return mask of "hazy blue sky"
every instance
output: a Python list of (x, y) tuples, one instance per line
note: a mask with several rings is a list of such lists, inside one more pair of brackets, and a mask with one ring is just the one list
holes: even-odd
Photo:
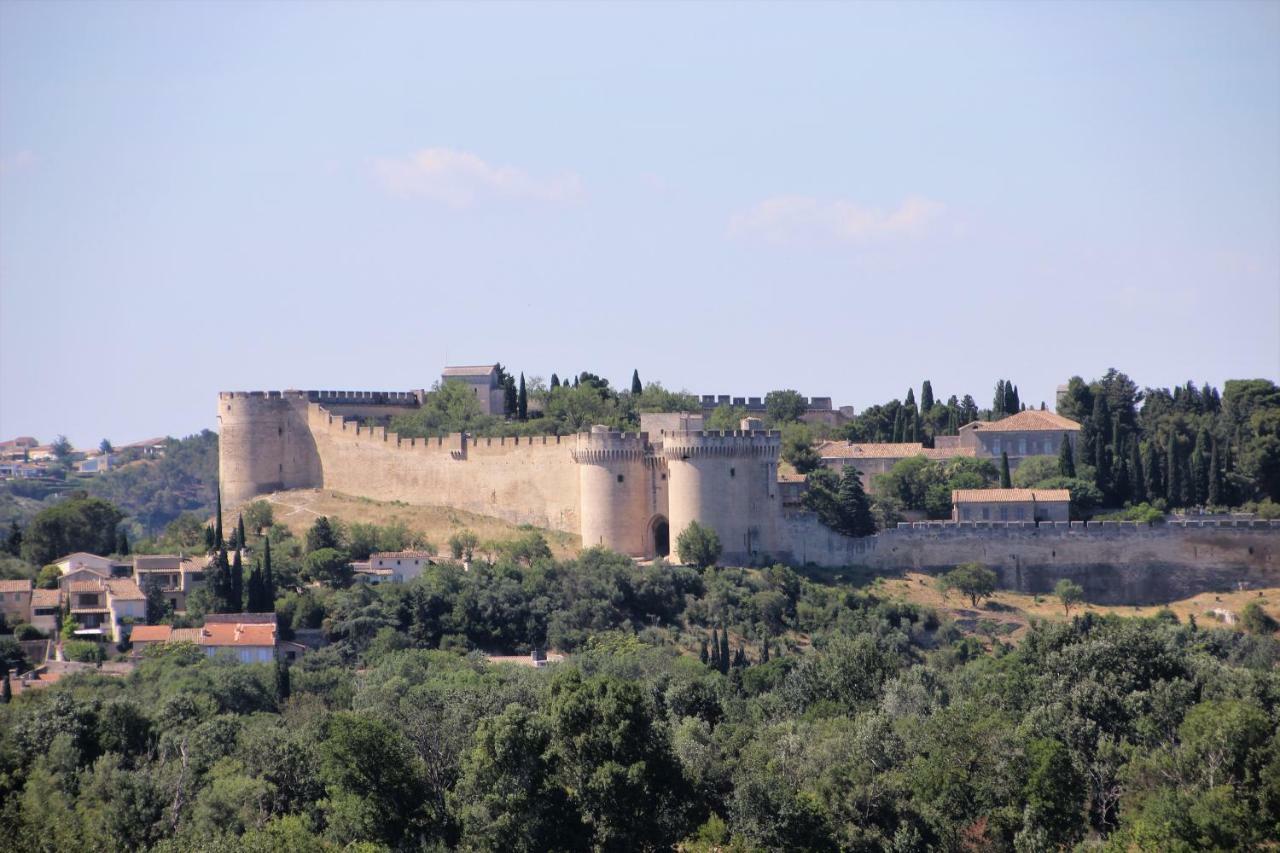
[(1144, 385), (1280, 375), (1280, 3), (757, 5), (753, 4), (513, 5), (0, 2), (0, 436), (68, 434), (77, 445), (212, 428), (218, 389), (429, 387), (444, 364), (499, 360), (530, 375), (594, 370), (621, 384), (637, 366), (643, 378), (699, 393), (759, 394), (783, 386), (861, 407), (898, 395), (929, 377), (938, 395), (970, 392), (985, 406), (997, 377), (1009, 377), (1036, 404), (1073, 373), (1094, 376), (1115, 364)]

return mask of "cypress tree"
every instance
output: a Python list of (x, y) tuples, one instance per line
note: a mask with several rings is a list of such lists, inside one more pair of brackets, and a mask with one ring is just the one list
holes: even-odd
[(283, 659), (277, 659), (275, 674), (275, 687), (276, 699), (278, 703), (287, 700), (291, 694), (291, 685), (290, 668), (288, 662)]
[(224, 543), (222, 515), (222, 509), (220, 493), (220, 483), (215, 486), (215, 543), (217, 547), (222, 547)]
[(848, 536), (862, 537), (875, 533), (875, 523), (869, 499), (864, 489), (857, 469), (852, 465), (847, 465), (842, 473), (837, 497), (839, 512), (839, 521), (838, 532)]
[(236, 613), (243, 611), (243, 570), (240, 550), (236, 550), (232, 561), (229, 590), (229, 612)]
[(761, 663), (767, 663), (770, 659), (770, 646), (769, 637), (766, 632), (763, 637), (761, 652)]
[(272, 570), (270, 545), (269, 536), (264, 539), (264, 551), (262, 563), (263, 571), (263, 585), (265, 598), (268, 610), (274, 610), (274, 603), (276, 596), (276, 591), (274, 578)]
[(713, 667), (719, 669), (719, 650), (720, 648), (718, 630), (713, 625), (713, 632), (711, 642), (710, 662)]
[(205, 538), (206, 552), (211, 553), (215, 550), (216, 544), (216, 539), (214, 529), (212, 525), (206, 525), (205, 532)]
[(914, 443), (919, 442), (918, 424), (919, 426), (919, 417), (913, 405), (908, 410), (904, 419), (904, 441)]
[(1007, 451), (1001, 451), (1000, 486), (1001, 489), (1008, 489), (1012, 488), (1011, 477)]
[(573, 379), (573, 383), (572, 387), (576, 390), (579, 386), (579, 377), (574, 375)]
[(930, 380), (925, 379), (923, 383), (920, 401), (920, 408), (921, 412), (926, 414), (936, 405)]
[[(1010, 414), (1015, 414), (1021, 410), (1020, 400), (1017, 387), (1006, 380), (1006, 401), (1008, 405), (1007, 412)], [(1012, 391), (1007, 390), (1012, 386)]]
[(896, 412), (892, 430), (891, 443), (900, 443), (902, 440), (903, 409), (899, 408)]
[(991, 418), (996, 419), (1006, 411), (1006, 385), (1004, 379), (999, 379), (996, 385), (991, 412)]
[(509, 417), (517, 414), (518, 404), (518, 394), (514, 379), (508, 374), (505, 378), (503, 385), (504, 395), (504, 415)]
[(916, 402), (913, 389), (909, 388), (904, 401), (904, 406), (911, 407), (915, 407)]
[(560, 381), (557, 375), (554, 372), (551, 377), (550, 384), (549, 388), (553, 390), (560, 387)]
[(1211, 445), (1207, 478), (1206, 493), (1206, 500), (1210, 506), (1222, 506), (1222, 479), (1218, 455), (1216, 439)]
[(12, 690), (9, 673), (9, 668), (7, 664), (4, 667), (3, 681), (0, 687), (0, 704), (9, 704), (12, 698)]
[(1200, 504), (1208, 503), (1209, 479), (1209, 458), (1211, 454), (1208, 431), (1202, 428), (1198, 433), (1190, 462), (1190, 468), (1192, 476), (1193, 494), (1193, 503)]
[(727, 673), (731, 661), (730, 650), (727, 627), (721, 632), (720, 643), (720, 666), (722, 672)]
[(214, 612), (221, 613), (228, 612), (228, 603), (230, 596), (230, 574), (225, 549), (220, 547), (213, 562), (212, 569), (209, 573), (209, 586), (213, 601)]
[(1111, 497), (1110, 470), (1108, 448), (1104, 441), (1100, 438), (1095, 444), (1095, 483), (1106, 499)]
[(1182, 490), (1181, 481), (1181, 467), (1178, 456), (1176, 434), (1171, 432), (1168, 440), (1165, 476), (1166, 490), (1165, 494), (1170, 507), (1180, 506)]
[(262, 612), (260, 608), (262, 595), (261, 582), (260, 563), (256, 563), (254, 567), (250, 572), (245, 588), (246, 598), (245, 612), (252, 613)]
[(1134, 503), (1143, 503), (1149, 500), (1138, 442), (1136, 438), (1129, 443), (1130, 463), (1130, 494)]
[(1165, 493), (1159, 460), (1155, 445), (1154, 436), (1147, 441), (1144, 449), (1143, 472), (1145, 476), (1145, 489), (1149, 501), (1154, 501)]
[(636, 396), (643, 394), (643, 386), (638, 374), (638, 369), (634, 369), (631, 381), (631, 393)]
[(128, 556), (130, 553), (130, 547), (127, 533), (123, 528), (118, 531), (116, 549), (116, 553), (122, 556)]
[(519, 420), (527, 420), (528, 408), (528, 402), (525, 378), (522, 371), (519, 377), (519, 383), (517, 405)]
[(1058, 467), (1059, 475), (1063, 477), (1074, 478), (1076, 474), (1070, 434), (1064, 433), (1062, 439), (1058, 461)]
[(705, 665), (709, 663), (709, 655), (707, 641), (705, 637), (701, 641), (699, 657), (701, 663)]

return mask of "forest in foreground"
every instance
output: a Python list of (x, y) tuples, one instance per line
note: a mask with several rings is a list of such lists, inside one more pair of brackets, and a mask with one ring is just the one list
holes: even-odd
[[(0, 836), (19, 850), (239, 851), (312, 850), (1063, 850), (1082, 844), (1120, 850), (1232, 850), (1274, 845), (1280, 820), (1279, 645), (1270, 631), (1253, 634), (1161, 616), (1147, 619), (1084, 616), (1068, 622), (1035, 624), (1018, 645), (980, 642), (931, 610), (883, 600), (843, 582), (806, 577), (788, 569), (636, 569), (628, 559), (593, 548), (574, 561), (503, 561), (465, 573), (453, 565), (406, 585), (331, 590), (284, 607), (285, 624), (318, 626), (331, 643), (289, 667), (230, 663), (181, 644), (150, 652), (130, 675), (78, 674), (0, 706)], [(489, 662), (477, 647), (550, 636), (572, 654), (543, 669)]]

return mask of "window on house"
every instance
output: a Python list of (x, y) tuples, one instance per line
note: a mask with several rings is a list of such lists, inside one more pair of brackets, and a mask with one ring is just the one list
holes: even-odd
[(1026, 439), (1019, 439), (1019, 455), (1026, 455), (1027, 449), (1027, 444)]
[(1008, 520), (1008, 507), (1000, 507), (1000, 518), (1003, 522)]
[(618, 473), (617, 478), (617, 482), (620, 483), (624, 482), (624, 475)]
[(731, 477), (732, 478), (736, 476), (736, 469), (732, 467), (731, 467), (729, 472)]
[(992, 445), (992, 452), (996, 454), (1000, 453), (1002, 449), (1002, 444), (1001, 440), (997, 438), (993, 440)]
[(966, 507), (961, 509), (961, 515), (962, 519), (967, 521), (971, 519), (971, 512), (970, 508)]
[(1025, 520), (1025, 509), (1021, 507), (1016, 509), (1016, 519), (1019, 521)]

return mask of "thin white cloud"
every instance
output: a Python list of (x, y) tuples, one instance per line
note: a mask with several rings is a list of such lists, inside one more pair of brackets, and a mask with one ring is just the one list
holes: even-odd
[(28, 150), (21, 150), (9, 156), (0, 157), (0, 176), (9, 175), (27, 168), (34, 164), (36, 159), (33, 153)]
[(422, 149), (404, 159), (379, 159), (374, 162), (375, 175), (384, 188), (396, 195), (423, 197), (456, 207), (466, 207), (489, 199), (520, 199), (556, 203), (579, 201), (583, 194), (581, 179), (572, 174), (547, 177), (536, 177), (512, 166), (495, 165), (470, 152), (441, 147)]
[(774, 243), (828, 241), (862, 243), (918, 233), (943, 213), (943, 205), (937, 201), (915, 196), (904, 199), (895, 209), (886, 211), (865, 207), (843, 199), (822, 199), (810, 196), (790, 195), (764, 199), (732, 217), (729, 232), (735, 236), (757, 238)]

